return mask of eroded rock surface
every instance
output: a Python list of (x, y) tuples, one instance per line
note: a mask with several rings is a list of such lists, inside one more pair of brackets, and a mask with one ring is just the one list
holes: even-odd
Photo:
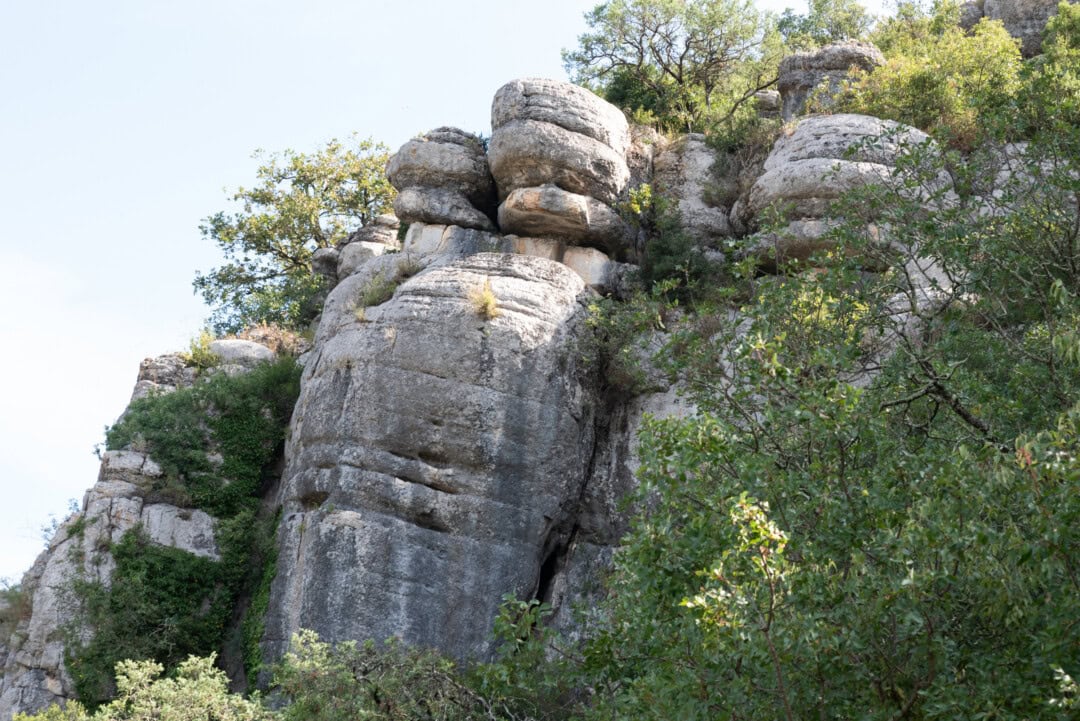
[(867, 71), (884, 64), (885, 58), (875, 46), (869, 43), (849, 41), (826, 46), (814, 51), (796, 53), (784, 58), (780, 64), (777, 88), (782, 98), (781, 114), (785, 121), (803, 113), (806, 104), (811, 95), (821, 95), (815, 99), (827, 104), (829, 95), (835, 93), (854, 67)]
[[(1049, 19), (1056, 14), (1059, 0), (983, 0), (981, 4), (982, 15), (992, 20), (1000, 20), (1009, 34), (1021, 41), (1021, 52), (1024, 57), (1029, 58), (1041, 53), (1044, 30)], [(978, 4), (974, 7), (966, 7), (964, 19), (972, 25), (978, 18), (976, 14)]]
[[(283, 506), (278, 572), (272, 588), (265, 647), (270, 657), (280, 655), (292, 631), (311, 627), (328, 640), (398, 637), (411, 644), (433, 646), (456, 657), (485, 656), (490, 650), (490, 625), (503, 594), (510, 591), (526, 597), (536, 593), (551, 537), (572, 519), (585, 482), (592, 445), (594, 400), (574, 345), (584, 327), (583, 282), (558, 262), (524, 256), (480, 254), (422, 272), (402, 285), (371, 320), (350, 319), (344, 284), (331, 293), (295, 414), (281, 499)], [(498, 317), (482, 318), (471, 295), (487, 284), (497, 300)]]
[(911, 189), (903, 188), (895, 169), (901, 155), (924, 145), (932, 155), (934, 146), (928, 136), (917, 129), (867, 116), (848, 114), (811, 117), (801, 120), (791, 133), (778, 139), (764, 166), (764, 173), (757, 179), (745, 201), (740, 200), (733, 212), (738, 215), (741, 224), (751, 227), (766, 209), (779, 210), (790, 223), (788, 230), (757, 236), (753, 251), (763, 254), (772, 252), (771, 263), (794, 259), (803, 260), (813, 252), (829, 245), (824, 236), (834, 223), (829, 222), (830, 205), (846, 192), (871, 184), (896, 187), (898, 193), (918, 198), (928, 203), (948, 202), (953, 198), (951, 178), (943, 171), (937, 172), (932, 181)]
[(405, 222), (445, 223), (484, 230), (494, 230), (495, 191), (483, 145), (478, 137), (456, 128), (441, 127), (406, 143), (390, 160), (387, 166), (387, 178), (399, 192), (394, 204), (395, 215)]
[(699, 134), (689, 134), (674, 142), (655, 158), (654, 190), (672, 201), (678, 210), (683, 229), (698, 242), (707, 245), (721, 238), (731, 237), (732, 230), (728, 217), (728, 208), (711, 205), (707, 191), (709, 184), (714, 182), (713, 166), (716, 160), (716, 153), (706, 145), (704, 136)]

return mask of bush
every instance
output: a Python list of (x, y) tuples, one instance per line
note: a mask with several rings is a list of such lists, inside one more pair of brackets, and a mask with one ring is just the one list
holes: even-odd
[(886, 64), (870, 73), (856, 69), (846, 83), (834, 111), (860, 113), (905, 123), (931, 133), (951, 147), (970, 151), (983, 139), (984, 118), (1000, 113), (1009, 106), (1019, 91), (1022, 62), (1017, 43), (998, 21), (983, 20), (975, 27), (972, 36), (953, 26), (917, 39), (895, 40)]

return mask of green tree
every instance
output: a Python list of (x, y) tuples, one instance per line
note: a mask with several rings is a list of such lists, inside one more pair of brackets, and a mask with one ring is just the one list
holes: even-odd
[(256, 153), (254, 157), (265, 162), (257, 170), (258, 184), (252, 188), (239, 188), (230, 198), (242, 206), (236, 213), (220, 212), (206, 218), (200, 229), (204, 237), (213, 240), (223, 252), (228, 263), (196, 277), (194, 287), (215, 310), (211, 320), (217, 332), (235, 332), (256, 323), (272, 323), (295, 329), (302, 328), (318, 311), (322, 280), (311, 271), (310, 260), (315, 249), (329, 247), (389, 208), (395, 194), (384, 173), (389, 154), (387, 146), (353, 137), (348, 144), (333, 140), (314, 153), (306, 154), (289, 150), (274, 154)]
[[(864, 188), (830, 214), (849, 221), (832, 236), (839, 247), (818, 257), (819, 270), (778, 278), (749, 277), (755, 297), (740, 310), (693, 324), (671, 344), (673, 363), (689, 384), (698, 417), (650, 423), (643, 435), (640, 505), (646, 509), (619, 550), (605, 617), (584, 650), (596, 697), (593, 718), (1059, 719), (1071, 718), (1080, 649), (1080, 362), (1080, 238), (1077, 234), (1080, 128), (1034, 136), (1007, 176), (998, 175), (1000, 156), (978, 154), (952, 169), (963, 186), (983, 191), (938, 204), (913, 190), (940, 176), (944, 162), (923, 148), (911, 150), (893, 184)], [(902, 244), (885, 251), (864, 230), (869, 219), (893, 230)], [(869, 253), (893, 266), (890, 272), (870, 275), (859, 268)], [(916, 272), (933, 265), (933, 278)]]
[(788, 45), (794, 49), (808, 49), (850, 39), (860, 39), (866, 35), (874, 21), (862, 5), (854, 0), (809, 0), (809, 6), (807, 15), (798, 15), (790, 8), (786, 9), (778, 21), (778, 30)]
[(610, 101), (636, 109), (650, 110), (664, 127), (689, 131), (704, 131), (710, 122), (730, 115), (756, 91), (775, 83), (775, 67), (778, 57), (771, 18), (757, 11), (751, 0), (613, 0), (596, 6), (584, 16), (591, 31), (579, 36), (577, 50), (563, 52), (564, 64), (574, 81), (598, 88)]

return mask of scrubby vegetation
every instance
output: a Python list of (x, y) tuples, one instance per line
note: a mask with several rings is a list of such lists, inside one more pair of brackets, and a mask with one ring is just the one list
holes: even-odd
[[(77, 626), (68, 629), (66, 664), (82, 701), (92, 707), (113, 696), (112, 667), (123, 659), (154, 659), (171, 669), (189, 655), (204, 655), (221, 650), (238, 601), (247, 593), (255, 594), (242, 625), (242, 648), (235, 649), (252, 673), (260, 666), (257, 641), (265, 608), (266, 562), (272, 563), (272, 540), (277, 519), (260, 517), (258, 502), (264, 483), (271, 478), (298, 391), (299, 368), (290, 357), (240, 375), (215, 374), (192, 387), (134, 401), (121, 421), (107, 432), (107, 448), (139, 447), (161, 466), (164, 476), (151, 488), (143, 489), (149, 498), (206, 511), (217, 519), (215, 536), (221, 560), (213, 560), (149, 543), (138, 526), (107, 549), (116, 565), (109, 586), (87, 579), (76, 579), (71, 592), (80, 610)], [(93, 630), (89, 639), (81, 637), (82, 627)]]

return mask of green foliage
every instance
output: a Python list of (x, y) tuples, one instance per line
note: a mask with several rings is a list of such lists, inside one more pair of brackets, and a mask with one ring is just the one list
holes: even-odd
[(670, 0), (616, 0), (598, 5), (584, 16), (591, 31), (579, 36), (577, 50), (562, 53), (566, 69), (575, 82), (596, 87), (605, 98), (632, 113), (644, 113), (662, 127), (673, 130), (701, 131), (717, 120), (730, 115), (757, 90), (774, 82), (779, 53), (778, 39), (767, 16), (760, 14), (749, 0), (693, 0), (687, 3)]
[(357, 302), (359, 308), (381, 305), (391, 298), (401, 281), (395, 276), (385, 276), (381, 273), (376, 273), (361, 289)]
[(241, 625), (245, 671), (249, 684), (255, 682), (263, 666), (260, 644), (265, 626), (265, 618), (269, 608), (270, 588), (276, 574), (277, 565), (276, 532), (280, 519), (280, 508), (272, 521), (260, 524), (251, 545), (252, 551), (249, 566), (260, 571), (257, 581)]
[(208, 654), (218, 649), (231, 609), (231, 596), (223, 586), (223, 564), (176, 549), (152, 544), (139, 529), (132, 529), (110, 550), (116, 565), (108, 588), (96, 581), (75, 579), (74, 593), (80, 604), (80, 622), (92, 629), (92, 639), (82, 643), (75, 634), (69, 634), (65, 662), (81, 701), (93, 707), (112, 696), (112, 670), (117, 663), (126, 659), (152, 659), (172, 667), (191, 654)]
[[(292, 359), (286, 358), (237, 376), (215, 375), (195, 386), (160, 395), (153, 395), (133, 402), (121, 420), (106, 432), (106, 445), (109, 450), (135, 445), (147, 451), (163, 470), (163, 477), (151, 491), (162, 494), (179, 505), (193, 505), (219, 517), (228, 517), (239, 511), (258, 492), (265, 468), (281, 442), (299, 390), (299, 368)], [(211, 450), (220, 453), (221, 463), (215, 463), (210, 456)]]
[(1017, 43), (998, 21), (982, 20), (969, 36), (957, 26), (948, 26), (920, 37), (896, 37), (890, 41), (891, 50), (886, 64), (869, 74), (860, 70), (853, 72), (835, 109), (839, 112), (855, 112), (898, 121), (931, 132), (950, 146), (970, 151), (984, 139), (985, 118), (1005, 111), (1021, 89), (1020, 74), (1022, 62)]
[(16, 721), (265, 721), (275, 717), (256, 700), (249, 701), (228, 692), (228, 680), (222, 671), (214, 667), (214, 655), (201, 658), (193, 656), (180, 663), (173, 678), (162, 678), (163, 666), (152, 661), (122, 661), (116, 665), (118, 697), (91, 714), (78, 702), (69, 702), (64, 708), (54, 705), (39, 714), (15, 714)]
[(20, 623), (29, 619), (32, 611), (32, 597), (20, 584), (9, 585), (5, 582), (0, 584), (0, 638), (5, 642), (11, 637)]
[(197, 337), (192, 339), (189, 344), (189, 350), (184, 356), (186, 364), (201, 371), (206, 370), (220, 364), (220, 358), (210, 350), (210, 344), (216, 339), (210, 331), (204, 329)]
[[(922, 189), (942, 170), (941, 160), (914, 149), (892, 185), (863, 189), (835, 214), (851, 221), (833, 235), (842, 250), (819, 258), (817, 272), (754, 281), (755, 296), (738, 321), (700, 333), (690, 324), (673, 360), (688, 381), (699, 417), (650, 423), (643, 434), (640, 506), (645, 509), (618, 554), (604, 618), (586, 645), (584, 666), (597, 695), (589, 717), (654, 719), (795, 718), (1067, 718), (1080, 647), (1078, 565), (1080, 561), (1080, 400), (1077, 190), (1078, 128), (1035, 141), (986, 211), (959, 204), (927, 204)], [(905, 247), (886, 251), (864, 230), (868, 217), (903, 232)], [(972, 156), (963, 184), (998, 177), (993, 157)], [(858, 271), (869, 253), (894, 268), (876, 276)], [(943, 276), (929, 283), (914, 270), (933, 261)]]
[(387, 147), (369, 140), (359, 140), (354, 136), (348, 146), (334, 139), (312, 155), (290, 151), (267, 155), (258, 150), (255, 157), (266, 162), (257, 169), (258, 186), (238, 189), (230, 198), (243, 206), (236, 214), (221, 212), (206, 218), (200, 229), (204, 237), (215, 241), (229, 263), (196, 277), (194, 287), (215, 310), (212, 323), (216, 332), (236, 332), (256, 323), (270, 323), (293, 329), (301, 328), (317, 314), (322, 283), (309, 267), (314, 250), (331, 246), (390, 207), (394, 192), (383, 172), (389, 155)]
[(852, 39), (856, 40), (861, 39), (868, 33), (873, 21), (864, 7), (854, 0), (809, 0), (809, 6), (807, 15), (796, 14), (791, 8), (786, 9), (777, 23), (777, 28), (787, 45), (793, 49), (804, 50)]

